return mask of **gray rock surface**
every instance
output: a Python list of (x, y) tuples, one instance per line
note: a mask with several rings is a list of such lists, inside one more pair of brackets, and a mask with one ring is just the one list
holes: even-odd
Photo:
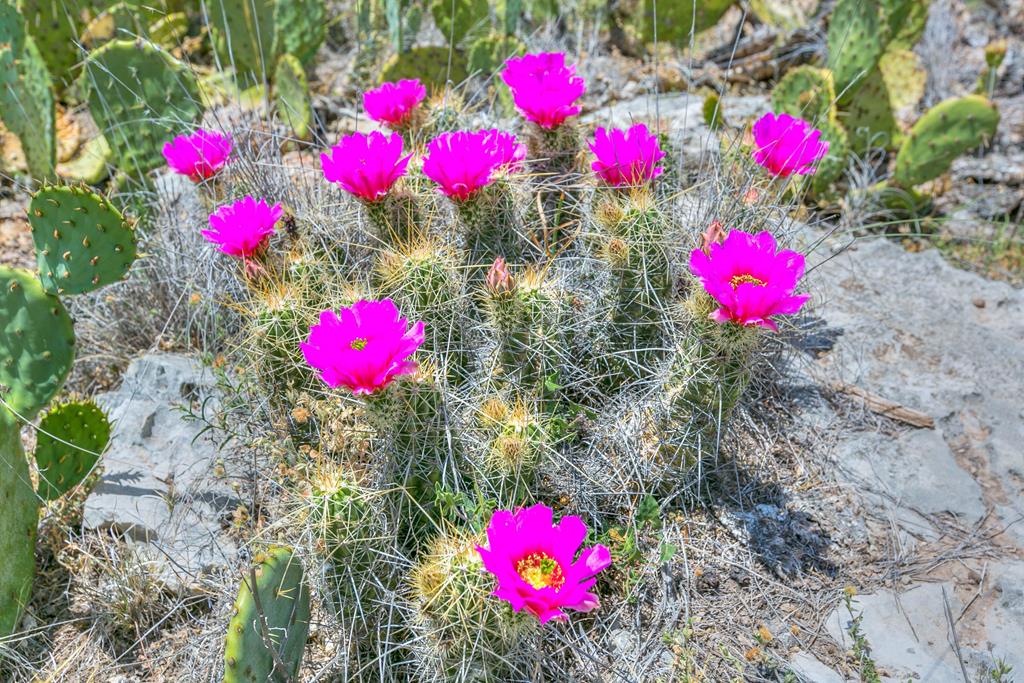
[(110, 448), (102, 460), (103, 475), (84, 505), (85, 527), (115, 530), (134, 546), (147, 561), (152, 572), (173, 589), (185, 588), (213, 566), (227, 564), (235, 552), (234, 544), (222, 534), (223, 523), (238, 503), (230, 488), (212, 473), (218, 455), (216, 442), (207, 434), (202, 434), (203, 423), (186, 420), (180, 406), (203, 399), (211, 393), (214, 378), (192, 357), (170, 354), (149, 354), (133, 361), (125, 373), (122, 385), (115, 391), (97, 396), (97, 402), (107, 411), (114, 425)]
[(810, 283), (817, 303), (816, 310), (831, 328), (842, 330), (832, 350), (818, 362), (825, 374), (934, 417), (936, 431), (905, 431), (893, 441), (856, 432), (845, 436), (838, 453), (850, 456), (849, 469), (860, 484), (925, 512), (949, 511), (969, 522), (978, 521), (986, 505), (998, 506), (1005, 524), (1024, 517), (1024, 423), (1020, 393), (1024, 382), (1024, 293), (1004, 283), (990, 281), (949, 265), (935, 249), (910, 254), (896, 244), (878, 239), (859, 241), (812, 274)]
[[(1024, 541), (1024, 412), (1020, 398), (1024, 380), (1024, 293), (1004, 283), (990, 281), (951, 266), (934, 250), (909, 254), (897, 244), (880, 239), (857, 240), (845, 252), (837, 248), (850, 240), (836, 237), (811, 259), (812, 263), (841, 252), (809, 276), (817, 314), (822, 317), (835, 345), (814, 362), (811, 373), (824, 383), (844, 382), (934, 417), (935, 429), (921, 429), (894, 422), (873, 430), (879, 419), (865, 419), (865, 430), (842, 430), (833, 454), (837, 475), (864, 498), (865, 504), (887, 512), (899, 529), (917, 539), (934, 540), (941, 535), (932, 522), (938, 517), (954, 518), (964, 528), (985, 524), (996, 532), (1008, 528), (1003, 537), (1019, 553)], [(862, 628), (884, 681), (920, 680), (930, 683), (962, 683), (965, 669), (977, 681), (997, 658), (1024, 672), (1024, 563), (1012, 559), (1013, 548), (1008, 548), (1006, 561), (985, 564), (968, 560), (962, 566), (981, 576), (976, 598), (959, 591), (952, 581), (910, 584), (896, 592), (886, 590), (856, 598), (857, 609), (864, 614)], [(841, 681), (842, 676), (804, 653), (792, 660), (792, 667), (810, 680)], [(852, 646), (846, 628), (851, 615), (841, 606), (828, 620), (828, 631), (844, 650)], [(955, 653), (946, 602), (955, 623), (962, 664)]]
[[(952, 615), (959, 614), (961, 608), (951, 587), (940, 584), (920, 584), (897, 595), (888, 591), (856, 597), (853, 608), (863, 614), (861, 629), (872, 649), (871, 654), (880, 670), (884, 670), (883, 681), (900, 682), (913, 678), (932, 683), (963, 683), (963, 676), (950, 641), (950, 631), (945, 611), (944, 587)], [(846, 630), (851, 616), (845, 607), (841, 607), (832, 614), (827, 623), (829, 634), (848, 651), (854, 643)]]

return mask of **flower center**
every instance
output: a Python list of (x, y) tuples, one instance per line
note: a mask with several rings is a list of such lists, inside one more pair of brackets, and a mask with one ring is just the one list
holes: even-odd
[(766, 282), (748, 274), (734, 275), (730, 280), (731, 285), (735, 290), (740, 284), (748, 283), (760, 287), (766, 286)]
[(365, 338), (357, 337), (350, 342), (350, 348), (354, 350), (361, 351), (366, 347), (367, 343), (367, 339)]
[(557, 591), (564, 583), (565, 579), (561, 566), (556, 560), (546, 553), (542, 552), (534, 552), (517, 561), (516, 570), (520, 577), (536, 589), (551, 587)]

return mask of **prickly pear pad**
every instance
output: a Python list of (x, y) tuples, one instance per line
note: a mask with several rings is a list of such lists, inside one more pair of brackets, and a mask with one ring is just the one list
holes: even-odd
[(0, 395), (12, 410), (28, 421), (59, 391), (72, 366), (75, 340), (72, 322), (60, 299), (45, 292), (40, 282), (28, 272), (0, 266), (0, 386)]
[(60, 497), (80, 483), (92, 469), (109, 441), (111, 428), (105, 413), (91, 401), (66, 403), (53, 408), (42, 419), (39, 426), (35, 457), (39, 473), (38, 495), (46, 500), (53, 500)]
[(50, 294), (76, 294), (88, 292), (123, 278), (136, 256), (136, 242), (134, 233), (119, 211), (104, 198), (84, 188), (72, 187), (49, 187), (41, 190), (33, 196), (29, 210), (29, 215), (41, 281)]

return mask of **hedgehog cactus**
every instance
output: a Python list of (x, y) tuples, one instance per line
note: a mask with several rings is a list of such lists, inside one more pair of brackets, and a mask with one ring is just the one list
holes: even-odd
[(418, 561), (410, 576), (409, 591), (416, 613), (411, 626), (415, 636), (416, 680), (429, 681), (474, 680), (528, 680), (528, 671), (516, 669), (516, 658), (509, 655), (530, 646), (532, 624), (501, 601), (491, 598), (492, 580), (485, 572), (476, 547), (483, 539), (456, 533), (436, 538)]
[(302, 661), (310, 621), (310, 597), (301, 562), (287, 547), (272, 547), (254, 558), (254, 567), (250, 574), (243, 577), (225, 639), (225, 668), (224, 683), (262, 683), (268, 681), (295, 681)]
[(601, 227), (599, 252), (611, 272), (614, 285), (614, 302), (611, 323), (611, 339), (616, 361), (621, 364), (627, 376), (636, 377), (648, 373), (662, 343), (664, 303), (670, 299), (671, 279), (668, 255), (665, 240), (666, 219), (658, 208), (653, 196), (645, 191), (638, 191), (627, 197), (619, 195), (606, 198), (596, 211)]
[(492, 266), (486, 278), (486, 309), (489, 320), (495, 331), (498, 343), (495, 374), (498, 384), (514, 386), (534, 396), (542, 395), (546, 379), (557, 369), (557, 357), (564, 352), (560, 337), (565, 315), (562, 295), (544, 277), (543, 272), (530, 266), (516, 276), (510, 272), (503, 259), (498, 258)]

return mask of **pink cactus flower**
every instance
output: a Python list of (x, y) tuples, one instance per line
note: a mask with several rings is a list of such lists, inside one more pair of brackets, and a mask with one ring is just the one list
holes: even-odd
[(562, 53), (537, 53), (508, 59), (501, 77), (510, 89), (517, 109), (529, 120), (546, 129), (553, 130), (559, 127), (568, 117), (578, 115), (582, 108), (574, 103), (583, 95), (586, 89), (584, 79), (575, 75), (575, 65), (566, 65), (566, 55)]
[(479, 190), (491, 183), (505, 161), (504, 145), (500, 145), (493, 131), (459, 132), (443, 133), (429, 143), (423, 161), (423, 173), (440, 186), (439, 190), (453, 200), (461, 202), (466, 201)]
[(424, 341), (424, 323), (418, 322), (411, 326), (401, 315), (391, 299), (378, 301), (361, 300), (337, 313), (329, 309), (320, 314), (319, 323), (311, 326), (308, 339), (299, 346), (307, 362), (318, 371), (321, 379), (331, 387), (345, 386), (356, 395), (368, 395), (389, 385), (397, 376), (414, 373), (418, 364), (408, 359)]
[(425, 99), (427, 92), (425, 88), (418, 79), (404, 79), (397, 82), (385, 82), (375, 89), (366, 91), (363, 96), (364, 107), (369, 117), (373, 120), (393, 128), (402, 126), (408, 123), (418, 105)]
[(732, 229), (721, 243), (712, 242), (708, 246), (708, 253), (696, 248), (690, 253), (690, 268), (706, 290), (721, 306), (709, 316), (718, 323), (732, 322), (745, 326), (759, 325), (777, 332), (777, 326), (770, 316), (797, 313), (810, 295), (794, 295), (793, 292), (804, 272), (805, 264), (804, 256), (792, 250), (778, 250), (775, 238), (767, 230), (755, 235)]
[(210, 230), (203, 230), (201, 234), (210, 242), (220, 245), (220, 251), (227, 254), (244, 258), (249, 258), (262, 250), (283, 212), (279, 203), (269, 206), (263, 198), (258, 201), (249, 195), (233, 204), (222, 206), (214, 213), (209, 216)]
[(660, 148), (656, 135), (650, 133), (644, 124), (636, 124), (627, 131), (616, 129), (609, 131), (602, 127), (596, 128), (594, 140), (589, 146), (597, 158), (592, 164), (592, 169), (605, 184), (613, 186), (632, 186), (646, 183), (661, 174), (664, 170), (656, 163), (666, 155)]
[(357, 132), (342, 138), (330, 153), (321, 153), (321, 160), (324, 176), (328, 181), (337, 183), (344, 189), (355, 196), (368, 202), (374, 202), (384, 197), (398, 179), (404, 175), (412, 155), (402, 156), (403, 140), (399, 134), (385, 135), (379, 132), (363, 133)]
[(520, 170), (527, 155), (526, 145), (519, 143), (515, 135), (507, 132), (493, 129), (487, 131), (490, 142), (494, 147), (499, 157), (499, 168), (510, 173)]
[(509, 602), (516, 612), (524, 608), (537, 617), (542, 624), (552, 619), (563, 621), (569, 619), (563, 608), (586, 612), (599, 606), (598, 597), (590, 591), (596, 582), (595, 576), (611, 564), (610, 552), (604, 545), (596, 545), (577, 553), (587, 533), (587, 526), (577, 516), (565, 516), (555, 526), (552, 510), (542, 503), (516, 511), (496, 510), (492, 515), (487, 532), (489, 548), (477, 547), (485, 568), (496, 577), (498, 585), (493, 595)]
[(755, 161), (776, 176), (787, 177), (795, 173), (800, 175), (813, 174), (816, 170), (816, 165), (828, 152), (829, 142), (820, 140), (821, 131), (814, 129), (804, 120), (785, 114), (766, 113), (752, 127), (755, 149), (752, 155)]
[(170, 168), (181, 175), (185, 175), (195, 182), (210, 178), (218, 172), (227, 162), (232, 149), (232, 141), (230, 136), (198, 128), (192, 135), (180, 135), (164, 145), (163, 154)]

